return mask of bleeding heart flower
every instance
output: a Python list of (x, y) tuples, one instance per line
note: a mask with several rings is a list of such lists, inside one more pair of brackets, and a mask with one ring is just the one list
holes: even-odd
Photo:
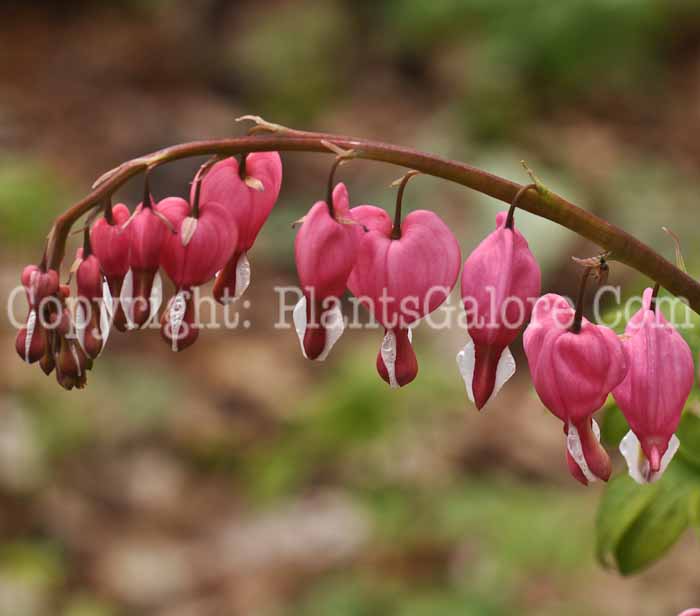
[(511, 217), (509, 226), (507, 212), (500, 212), (496, 219), (496, 230), (486, 237), (466, 260), (461, 279), (461, 294), (468, 317), (468, 333), (470, 340), (457, 356), (457, 362), (465, 383), (469, 399), (480, 409), (497, 394), (501, 387), (515, 373), (515, 361), (508, 347), (516, 338), (521, 327), (528, 321), (535, 299), (539, 296), (541, 288), (541, 272), (525, 238), (514, 226)]
[(309, 359), (323, 361), (343, 331), (344, 327), (340, 304), (340, 298), (345, 290), (348, 278), (356, 261), (361, 229), (354, 223), (349, 207), (349, 198), (345, 184), (339, 183), (332, 192), (332, 205), (325, 201), (318, 201), (304, 218), (295, 240), (295, 254), (297, 271), (304, 295), (296, 306), (293, 315), (296, 329), (304, 355)]
[[(165, 237), (161, 257), (161, 265), (175, 284), (177, 291), (161, 317), (161, 333), (175, 351), (182, 350), (193, 343), (199, 334), (195, 326), (192, 288), (204, 284), (213, 278), (230, 257), (237, 242), (237, 227), (230, 210), (217, 202), (201, 200), (201, 192), (195, 191), (192, 206), (180, 198), (163, 199), (158, 206), (160, 212), (169, 220), (176, 232)], [(195, 179), (195, 185), (199, 185), (200, 179)]]
[(103, 339), (106, 332), (101, 332), (101, 306), (103, 294), (103, 277), (99, 261), (94, 254), (85, 255), (86, 251), (81, 249), (78, 257), (80, 261), (76, 274), (77, 291), (79, 302), (76, 312), (76, 317), (79, 340), (83, 349), (88, 356), (94, 359), (99, 355), (103, 347)]
[(456, 282), (460, 267), (461, 253), (457, 240), (444, 222), (433, 212), (422, 210), (413, 211), (400, 223), (400, 196), (398, 198), (396, 219), (393, 224), (388, 214), (380, 208), (368, 204), (351, 209), (351, 215), (369, 230), (362, 238), (357, 261), (348, 281), (348, 287), (372, 313), (386, 330), (377, 358), (377, 369), (381, 377), (392, 387), (404, 386), (417, 376), (418, 364), (411, 343), (410, 326), (440, 306), (445, 301)]
[(123, 281), (120, 297), (121, 304), (130, 327), (143, 327), (156, 315), (162, 301), (162, 281), (158, 271), (162, 246), (168, 230), (162, 214), (154, 204), (146, 181), (143, 202), (139, 205), (130, 220), (127, 227), (130, 231), (129, 269)]
[(41, 266), (29, 265), (24, 268), (21, 277), (21, 281), (26, 293), (29, 309), (25, 327), (20, 329), (16, 338), (16, 350), (19, 356), (27, 363), (33, 363), (40, 360), (46, 353), (47, 347), (46, 332), (44, 326), (46, 322), (47, 309), (42, 306), (42, 300), (58, 293), (59, 283), (58, 273), (54, 270), (47, 270), (43, 262)]
[(585, 484), (598, 478), (607, 481), (611, 471), (610, 459), (599, 442), (599, 432), (592, 415), (602, 407), (611, 391), (622, 381), (627, 373), (628, 360), (622, 343), (612, 329), (594, 324), (576, 314), (568, 302), (560, 295), (548, 294), (541, 297), (535, 305), (531, 322), (524, 333), (524, 345), (535, 389), (544, 405), (563, 422), (567, 440), (567, 456), (570, 469), (575, 478)]
[[(131, 225), (124, 227), (129, 218), (130, 214), (126, 205), (120, 203), (111, 208), (108, 204), (105, 210), (105, 217), (97, 220), (92, 227), (90, 234), (90, 239), (93, 251), (99, 261), (108, 285), (111, 297), (116, 299), (120, 297), (123, 281), (129, 270), (130, 262)], [(113, 314), (113, 324), (120, 331), (126, 331), (126, 318), (120, 302), (116, 301), (111, 305), (105, 305), (109, 312)]]
[(625, 379), (611, 392), (632, 429), (621, 442), (620, 449), (627, 462), (630, 476), (640, 483), (653, 482), (661, 476), (679, 447), (679, 441), (675, 434), (684, 407), (694, 383), (694, 364), (691, 350), (686, 342), (655, 306), (652, 288), (646, 288), (643, 297), (643, 306), (629, 321), (625, 333), (627, 337), (623, 342), (630, 360), (630, 368)]
[(230, 258), (217, 276), (213, 291), (214, 298), (223, 304), (234, 301), (242, 295), (250, 283), (250, 268), (247, 253), (252, 247), (258, 234), (268, 217), (278, 198), (282, 181), (282, 164), (278, 152), (254, 152), (245, 156), (241, 164), (233, 157), (226, 159), (215, 164), (202, 180), (201, 191), (201, 203), (217, 202), (229, 209), (232, 214), (238, 233), (238, 239)]

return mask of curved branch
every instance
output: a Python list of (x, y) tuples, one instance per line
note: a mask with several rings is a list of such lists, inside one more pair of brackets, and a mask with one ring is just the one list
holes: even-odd
[[(191, 142), (169, 147), (125, 163), (99, 179), (93, 191), (56, 219), (49, 237), (49, 266), (58, 269), (64, 256), (66, 239), (72, 225), (83, 215), (113, 193), (133, 176), (164, 163), (194, 156), (214, 155), (225, 156), (256, 151), (295, 151), (332, 153), (327, 146), (328, 142), (346, 150), (353, 150), (353, 157), (390, 163), (455, 182), (509, 204), (521, 189), (521, 185), (463, 163), (401, 146), (346, 136), (292, 130), (269, 124), (275, 128), (273, 134)], [(671, 293), (686, 300), (694, 311), (700, 313), (700, 284), (645, 244), (622, 229), (571, 203), (558, 195), (540, 187), (537, 191), (526, 191), (518, 203), (519, 208), (557, 223), (595, 243), (611, 254), (611, 258), (630, 266), (662, 286)]]

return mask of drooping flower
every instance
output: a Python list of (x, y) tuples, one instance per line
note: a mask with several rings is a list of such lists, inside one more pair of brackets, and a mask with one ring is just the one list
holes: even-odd
[(469, 399), (481, 410), (515, 372), (515, 361), (508, 347), (516, 338), (520, 329), (528, 320), (535, 300), (541, 292), (541, 272), (525, 238), (515, 227), (507, 212), (500, 212), (496, 219), (496, 230), (486, 237), (466, 260), (461, 277), (461, 294), (467, 314), (469, 342), (458, 354), (457, 362), (465, 383)]
[[(357, 261), (348, 281), (348, 287), (372, 313), (386, 331), (376, 362), (378, 373), (392, 387), (405, 386), (417, 376), (418, 364), (412, 345), (411, 326), (436, 309), (445, 301), (455, 284), (460, 269), (461, 253), (457, 240), (442, 219), (431, 211), (417, 210), (411, 213), (401, 222), (401, 187), (397, 201), (397, 211), (394, 223), (383, 209), (368, 204), (351, 209), (351, 215), (369, 231), (362, 236)], [(403, 180), (403, 187), (412, 174), (408, 173)]]
[(43, 300), (57, 293), (59, 286), (59, 280), (58, 273), (51, 269), (47, 270), (43, 261), (40, 266), (28, 265), (24, 269), (20, 278), (26, 294), (29, 308), (25, 326), (20, 329), (16, 338), (16, 350), (19, 356), (27, 363), (33, 363), (40, 360), (45, 354), (47, 350), (46, 332), (44, 326), (47, 316), (46, 309), (43, 305)]
[(623, 342), (630, 360), (630, 368), (626, 377), (612, 392), (631, 429), (621, 442), (620, 449), (627, 462), (630, 476), (640, 483), (652, 482), (660, 477), (678, 449), (679, 441), (675, 434), (684, 407), (694, 383), (694, 364), (691, 350), (686, 342), (656, 307), (652, 288), (647, 288), (643, 295), (643, 306), (630, 320), (625, 330), (626, 338)]
[(109, 331), (109, 320), (105, 311), (103, 315), (103, 276), (99, 260), (91, 251), (89, 237), (86, 233), (84, 248), (78, 249), (77, 260), (76, 280), (78, 301), (76, 308), (76, 327), (79, 341), (82, 348), (89, 357), (94, 359), (100, 354)]
[(117, 301), (120, 296), (124, 279), (129, 270), (130, 262), (131, 225), (125, 227), (130, 215), (127, 205), (120, 203), (112, 207), (108, 203), (105, 208), (105, 215), (93, 224), (90, 234), (90, 239), (93, 251), (100, 263), (102, 271), (106, 279), (113, 302), (105, 303), (106, 308), (111, 314), (114, 326), (120, 331), (126, 331), (126, 319), (121, 303)]
[(250, 283), (250, 266), (247, 255), (253, 245), (258, 234), (268, 217), (278, 198), (282, 181), (282, 164), (278, 152), (253, 152), (243, 158), (240, 165), (233, 156), (215, 164), (202, 180), (201, 191), (201, 203), (217, 202), (230, 210), (239, 235), (231, 256), (217, 276), (213, 291), (214, 298), (223, 304), (234, 301), (242, 295)]
[(567, 440), (567, 458), (572, 476), (585, 484), (598, 478), (607, 481), (611, 471), (610, 458), (599, 443), (600, 435), (592, 415), (602, 407), (611, 391), (624, 379), (628, 368), (628, 360), (622, 343), (611, 329), (590, 322), (575, 311), (563, 297), (555, 294), (546, 294), (535, 303), (531, 322), (524, 333), (524, 345), (535, 389), (544, 405), (563, 422)]
[(143, 202), (137, 208), (128, 225), (130, 232), (129, 269), (123, 281), (120, 297), (121, 304), (130, 327), (142, 327), (152, 320), (157, 313), (162, 301), (162, 281), (159, 273), (160, 253), (168, 229), (151, 195), (146, 178)]
[(168, 234), (164, 240), (161, 256), (161, 265), (176, 286), (176, 294), (170, 301), (161, 318), (161, 334), (175, 352), (193, 344), (198, 335), (195, 319), (192, 289), (211, 280), (230, 257), (237, 243), (237, 227), (230, 210), (222, 204), (212, 201), (204, 201), (198, 188), (201, 180), (198, 176), (195, 180), (196, 188), (192, 204), (180, 198), (165, 199), (158, 204), (159, 211), (171, 222), (177, 234)]
[(51, 314), (51, 326), (49, 340), (55, 368), (57, 381), (64, 389), (82, 388), (87, 384), (87, 372), (92, 366), (92, 359), (86, 355), (79, 341), (79, 334), (75, 332), (74, 322), (66, 305), (66, 301), (70, 294), (70, 287), (61, 284), (56, 296), (61, 306)]
[(325, 201), (318, 201), (305, 216), (295, 239), (295, 261), (303, 295), (295, 307), (293, 315), (296, 329), (304, 355), (309, 359), (323, 361), (344, 330), (343, 318), (340, 308), (340, 298), (345, 290), (348, 278), (356, 261), (361, 229), (354, 222), (349, 207), (349, 197), (345, 184), (339, 183), (335, 187), (330, 198)]

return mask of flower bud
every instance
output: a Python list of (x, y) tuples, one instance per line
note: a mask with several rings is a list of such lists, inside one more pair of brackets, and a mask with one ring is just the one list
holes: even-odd
[(44, 315), (40, 314), (45, 299), (57, 293), (59, 288), (58, 273), (54, 270), (46, 271), (42, 268), (34, 265), (29, 265), (24, 268), (21, 277), (21, 281), (24, 287), (27, 298), (29, 309), (25, 327), (20, 329), (16, 338), (16, 350), (19, 356), (27, 363), (33, 363), (40, 360), (46, 351), (46, 334), (42, 321)]
[(96, 358), (101, 352), (109, 330), (109, 323), (106, 321), (106, 329), (102, 329), (103, 323), (102, 315), (103, 279), (100, 263), (94, 253), (82, 259), (76, 273), (78, 303), (76, 310), (76, 327), (79, 341), (86, 354), (91, 358)]

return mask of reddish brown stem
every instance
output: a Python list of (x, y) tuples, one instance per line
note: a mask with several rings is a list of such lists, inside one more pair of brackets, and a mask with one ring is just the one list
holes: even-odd
[[(425, 174), (453, 181), (504, 202), (510, 204), (522, 186), (464, 163), (390, 144), (344, 136), (281, 129), (270, 135), (241, 137), (191, 142), (169, 147), (125, 163), (109, 175), (88, 195), (57, 218), (53, 226), (49, 251), (49, 267), (58, 268), (64, 256), (66, 239), (72, 225), (82, 216), (134, 176), (160, 164), (194, 156), (215, 155), (226, 156), (257, 151), (298, 151), (330, 153), (325, 143), (330, 142), (341, 148), (355, 151), (352, 157), (385, 162), (417, 170)], [(562, 225), (611, 253), (611, 258), (630, 266), (658, 283), (674, 295), (685, 298), (693, 310), (700, 313), (700, 284), (644, 243), (618, 227), (578, 207), (549, 190), (525, 191), (518, 204), (519, 208)]]

